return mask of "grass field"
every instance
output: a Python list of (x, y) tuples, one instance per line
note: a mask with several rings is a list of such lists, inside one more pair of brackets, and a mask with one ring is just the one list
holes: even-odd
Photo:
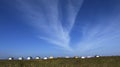
[(120, 57), (119, 56), (116, 56), (112, 57), (106, 57), (92, 58), (80, 59), (79, 57), (78, 59), (72, 58), (67, 59), (63, 58), (55, 59), (41, 60), (21, 60), (23, 61), (17, 60), (10, 60), (12, 61), (4, 60), (0, 60), (0, 67), (120, 67)]

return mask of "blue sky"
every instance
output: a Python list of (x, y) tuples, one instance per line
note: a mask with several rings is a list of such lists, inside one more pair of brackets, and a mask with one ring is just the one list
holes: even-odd
[(120, 1), (118, 0), (0, 0), (0, 57), (7, 57), (11, 56), (15, 57), (24, 56), (24, 57), (29, 56), (52, 56), (65, 56), (67, 55), (72, 56), (79, 55), (77, 56), (98, 55), (120, 55), (120, 26)]

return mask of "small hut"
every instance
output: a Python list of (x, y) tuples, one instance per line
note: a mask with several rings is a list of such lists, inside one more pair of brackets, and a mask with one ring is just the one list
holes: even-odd
[(8, 60), (14, 60), (14, 58), (13, 57), (9, 57)]
[(92, 56), (87, 56), (87, 58), (92, 58)]
[(55, 57), (51, 56), (50, 55), (49, 59), (53, 59)]
[(23, 60), (23, 57), (19, 57), (18, 60)]
[(45, 57), (42, 59), (46, 60), (49, 58)]
[(97, 55), (94, 57), (98, 58), (101, 57)]
[(81, 59), (85, 59), (84, 55), (83, 57), (82, 55)]
[(31, 60), (33, 58), (29, 56), (28, 58), (27, 56), (27, 60)]
[(36, 56), (35, 59), (38, 60), (41, 58), (38, 56)]
[(75, 59), (80, 58), (78, 56), (74, 56)]

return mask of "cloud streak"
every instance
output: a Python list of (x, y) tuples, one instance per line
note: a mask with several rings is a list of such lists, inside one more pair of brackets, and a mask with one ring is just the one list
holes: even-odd
[[(118, 43), (120, 43), (118, 40), (120, 40), (120, 23), (119, 21), (120, 17), (120, 13), (118, 13), (117, 15), (113, 15), (115, 14), (114, 10), (113, 12), (109, 17), (104, 19), (101, 17), (102, 18), (97, 18), (97, 20), (95, 24), (89, 23), (89, 22), (83, 26), (81, 24), (79, 27), (81, 26), (81, 30), (77, 29), (79, 31), (82, 33), (82, 36), (78, 38), (81, 38), (79, 42), (75, 45), (75, 48), (73, 48), (69, 45), (71, 45), (71, 38), (70, 33), (74, 33), (71, 30), (76, 26), (75, 23), (76, 18), (78, 13), (79, 12), (84, 0), (17, 0), (17, 1), (19, 4), (20, 9), (23, 13), (27, 20), (28, 24), (29, 24), (36, 28), (39, 32), (43, 34), (44, 35), (39, 35), (39, 38), (48, 42), (52, 44), (62, 48), (65, 50), (67, 50), (75, 52), (85, 52), (90, 50), (100, 48), (98, 47), (103, 47), (106, 45), (112, 44), (116, 43), (118, 46), (117, 42)], [(115, 10), (119, 9), (117, 8), (118, 9), (113, 9)], [(105, 17), (107, 17), (106, 15)], [(65, 4), (62, 4), (63, 3)]]
[[(99, 50), (99, 48), (102, 50), (105, 48), (107, 51), (110, 47), (111, 49), (110, 45), (111, 47), (112, 45), (113, 51), (115, 47), (119, 47), (118, 46), (120, 42), (119, 43), (120, 37), (120, 19), (119, 21), (120, 17), (120, 13), (117, 13), (119, 14), (115, 16), (111, 16), (107, 19), (106, 17), (105, 20), (101, 19), (97, 20), (95, 26), (92, 26), (89, 24), (83, 27), (82, 30), (83, 35), (81, 41), (79, 42), (78, 43), (75, 51), (83, 53), (84, 52), (88, 52), (92, 50)], [(78, 46), (80, 48), (77, 48)]]
[[(45, 36), (46, 35), (40, 36), (40, 40), (41, 39), (48, 41), (48, 42), (63, 48), (66, 50), (68, 50), (72, 51), (72, 49), (69, 44), (70, 42), (70, 37), (69, 33), (70, 33), (73, 27), (75, 22), (76, 16), (83, 2), (83, 0), (65, 0), (66, 2), (65, 4), (61, 4), (63, 3), (60, 1), (65, 1), (63, 0), (29, 0), (31, 1), (25, 0), (18, 0), (18, 2), (21, 6), (20, 5), (21, 9), (19, 10), (22, 10), (25, 14), (27, 19), (31, 20), (27, 22), (29, 22), (29, 24), (30, 24), (37, 28), (39, 32), (41, 32), (47, 35)], [(65, 15), (60, 15), (60, 13), (63, 14), (63, 11), (67, 12), (66, 13)], [(65, 9), (62, 9), (61, 5), (63, 5), (64, 5)], [(34, 4), (34, 3), (38, 3), (39, 4)], [(67, 16), (64, 18), (62, 17)]]

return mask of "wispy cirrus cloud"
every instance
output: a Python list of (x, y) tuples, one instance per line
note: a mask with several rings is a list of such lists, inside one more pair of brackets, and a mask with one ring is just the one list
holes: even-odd
[[(75, 22), (76, 16), (83, 2), (83, 0), (65, 0), (65, 4), (62, 4), (64, 0), (17, 0), (20, 6), (19, 6), (22, 11), (26, 17), (27, 20), (29, 24), (33, 25), (37, 30), (38, 28), (38, 31), (43, 33), (47, 35), (43, 35), (41, 36), (40, 34), (40, 39), (42, 39), (48, 41), (48, 42), (60, 47), (65, 48), (63, 49), (72, 51), (72, 47), (71, 49), (69, 42), (70, 44), (70, 35), (69, 35), (73, 27)], [(61, 6), (61, 5), (65, 5), (62, 7)], [(64, 7), (66, 8), (63, 9), (63, 7)], [(62, 17), (66, 16), (65, 17), (65, 18)]]
[[(80, 25), (78, 25), (81, 29), (78, 28), (77, 31), (79, 31), (83, 34), (78, 38), (82, 38), (77, 43), (74, 48), (70, 46), (71, 44), (71, 38), (70, 33), (74, 33), (71, 31), (75, 25), (75, 20), (77, 16), (78, 12), (79, 12), (84, 0), (17, 0), (19, 4), (19, 8), (23, 13), (27, 22), (34, 27), (40, 32), (39, 38), (48, 42), (61, 48), (61, 47), (65, 50), (67, 50), (75, 52), (81, 52), (81, 53), (94, 49), (100, 48), (100, 47), (104, 48), (104, 46), (113, 45), (115, 42), (116, 46), (120, 43), (119, 41), (120, 39), (120, 30), (119, 32), (120, 26), (119, 20), (120, 19), (120, 15), (119, 11), (117, 15), (113, 15), (115, 14), (114, 10), (111, 15), (107, 16), (104, 16), (98, 15), (98, 18), (94, 18), (98, 20), (89, 22), (87, 22), (84, 26)], [(118, 11), (118, 8), (113, 9), (116, 11)], [(95, 24), (90, 23), (92, 22), (95, 22)], [(104, 19), (101, 17), (105, 17)], [(79, 23), (83, 23), (85, 22), (81, 22)], [(101, 11), (100, 14), (102, 13)], [(43, 33), (42, 35), (40, 34)], [(74, 35), (76, 35), (75, 33)]]
[[(95, 49), (96, 51), (99, 50), (104, 51), (104, 47), (106, 51), (112, 48), (113, 52), (115, 50), (114, 48), (119, 47), (120, 33), (120, 22), (119, 17), (120, 19), (120, 13), (118, 13), (118, 15), (113, 16), (109, 16), (109, 17), (103, 20), (101, 19), (97, 20), (95, 26), (91, 26), (90, 24), (85, 25), (82, 29), (83, 36), (82, 37), (81, 41), (79, 42), (78, 43), (76, 47), (77, 49), (74, 51), (78, 52), (78, 51), (82, 53), (85, 52), (90, 52), (92, 49), (94, 53)], [(115, 14), (114, 11), (113, 13)]]

